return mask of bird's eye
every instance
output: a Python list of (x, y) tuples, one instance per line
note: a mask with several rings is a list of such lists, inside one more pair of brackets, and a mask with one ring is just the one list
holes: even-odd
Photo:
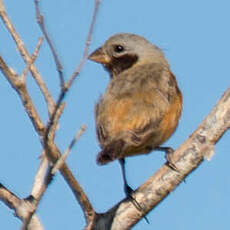
[(120, 53), (124, 51), (124, 47), (121, 45), (118, 45), (114, 46), (114, 51), (118, 53)]

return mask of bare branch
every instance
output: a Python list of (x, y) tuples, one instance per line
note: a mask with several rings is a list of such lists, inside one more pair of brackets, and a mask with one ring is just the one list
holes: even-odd
[(70, 152), (76, 143), (77, 141), (86, 129), (86, 126), (84, 125), (82, 125), (80, 129), (76, 134), (74, 138), (72, 140), (70, 144), (64, 153), (58, 160), (52, 169), (51, 173), (54, 174), (63, 166), (63, 164), (68, 156)]
[[(98, 12), (100, 1), (101, 0), (95, 0), (95, 5), (92, 20), (91, 18), (91, 23), (86, 42), (83, 56), (81, 61), (75, 72), (73, 74), (67, 84), (63, 87), (58, 99), (55, 109), (48, 123), (44, 140), (45, 149), (47, 149), (47, 152), (52, 161), (52, 162), (56, 162), (57, 158), (53, 153), (57, 151), (56, 147), (52, 142), (50, 138), (50, 130), (53, 130), (52, 126), (54, 125), (54, 121), (56, 116), (57, 111), (63, 100), (67, 92), (70, 88), (83, 66), (86, 60), (87, 60), (88, 52), (89, 47), (96, 19), (96, 16)], [(76, 180), (73, 187), (73, 183), (69, 183), (73, 180), (70, 177), (67, 181), (71, 187), (72, 190), (76, 196), (84, 212), (86, 220), (88, 223), (92, 222), (95, 218), (96, 214), (92, 206), (83, 190)], [(62, 168), (60, 170), (62, 174), (64, 173), (69, 175), (69, 177), (71, 173), (64, 163)], [(59, 156), (60, 158), (60, 153)]]
[[(66, 164), (65, 162), (60, 170), (60, 171), (63, 176), (70, 187), (75, 196), (75, 197), (78, 201), (83, 211), (87, 222), (89, 222), (94, 218), (96, 214), (87, 196), (81, 186), (75, 178), (70, 170)], [(52, 143), (48, 143), (48, 148), (49, 153), (47, 154), (50, 160), (54, 163), (59, 159), (61, 155), (55, 144), (51, 142)]]
[[(50, 134), (50, 130), (52, 130), (52, 126), (54, 125), (54, 121), (56, 116), (57, 111), (63, 100), (67, 92), (70, 88), (74, 81), (74, 80), (80, 72), (83, 66), (87, 59), (89, 47), (93, 31), (95, 24), (100, 2), (100, 0), (95, 0), (95, 5), (93, 15), (91, 21), (90, 27), (85, 45), (83, 56), (76, 70), (71, 77), (69, 81), (65, 85), (62, 89), (56, 104), (56, 106), (52, 115), (47, 125), (46, 134), (45, 133), (44, 143), (46, 143), (48, 142), (48, 138)], [(35, 0), (36, 3), (37, 0)]]
[[(87, 58), (88, 52), (89, 42), (91, 38), (95, 22), (97, 12), (98, 12), (99, 5), (100, 1), (96, 0), (95, 2), (95, 6), (93, 15), (86, 45), (83, 57), (78, 68), (78, 72), (73, 75), (67, 85), (67, 86), (63, 87), (60, 94), (58, 99), (53, 113), (52, 114), (46, 127), (46, 131), (44, 137), (44, 148), (45, 148), (49, 158), (54, 164), (60, 156), (60, 154), (56, 146), (54, 145), (52, 137), (53, 137), (52, 132), (52, 130), (54, 130), (53, 126), (55, 125), (55, 120), (58, 121), (57, 116), (57, 112), (66, 94), (73, 82), (73, 81), (79, 73), (81, 69)], [(75, 179), (70, 171), (66, 165), (67, 164), (64, 164), (60, 171), (61, 171), (71, 188), (79, 202), (84, 212), (87, 222), (91, 221), (95, 216), (95, 212), (86, 195), (80, 185)], [(69, 176), (68, 178), (65, 176)]]
[(31, 222), (39, 204), (40, 199), (41, 201), (42, 196), (48, 187), (49, 184), (52, 178), (49, 176), (47, 176), (50, 171), (49, 162), (45, 154), (44, 149), (41, 156), (41, 160), (39, 168), (37, 172), (34, 180), (34, 184), (32, 189), (31, 194), (29, 197), (31, 199), (27, 199), (27, 202), (31, 202), (30, 203), (33, 208), (29, 214), (28, 214), (26, 219), (24, 220), (23, 225), (21, 229), (23, 230), (27, 230), (27, 229)]
[[(50, 160), (54, 163), (58, 160), (61, 155), (57, 147), (53, 142), (54, 133), (52, 135), (52, 131), (56, 129), (60, 115), (58, 111), (61, 111), (60, 107), (67, 91), (67, 87), (63, 87), (62, 91), (57, 102), (56, 107), (52, 100), (52, 103), (48, 100), (49, 98), (44, 90), (42, 91), (47, 101), (49, 110), (51, 115), (50, 120), (46, 128), (45, 127), (40, 119), (28, 93), (25, 85), (14, 71), (8, 67), (2, 58), (0, 56), (0, 68), (3, 73), (12, 86), (18, 93), (29, 116), (36, 130), (39, 134), (43, 141), (46, 153)], [(95, 212), (92, 206), (83, 190), (80, 185), (76, 180), (66, 164), (64, 163), (60, 170), (62, 174), (72, 190), (75, 196), (79, 202), (84, 212), (87, 222), (89, 222), (95, 218)], [(10, 32), (15, 41), (19, 51), (22, 56), (27, 64), (31, 59), (31, 58), (15, 30), (12, 24), (8, 18), (4, 9), (2, 1), (1, 0), (2, 5), (0, 5), (0, 15), (6, 26)], [(39, 82), (39, 76), (41, 81), (39, 84), (40, 87), (43, 86), (42, 81), (40, 74), (37, 79), (34, 75), (38, 73), (34, 66), (35, 65), (31, 65), (31, 71), (35, 79)], [(83, 62), (84, 63), (86, 59), (87, 55), (86, 55)], [(98, 7), (98, 3), (94, 6)], [(92, 30), (88, 33), (92, 33)], [(73, 84), (71, 83), (69, 87)], [(48, 89), (46, 89), (48, 93)], [(95, 18), (92, 19), (95, 20)], [(91, 23), (94, 24), (94, 22)], [(80, 65), (83, 66), (83, 64)]]
[(26, 80), (26, 76), (28, 72), (31, 68), (32, 65), (35, 61), (38, 55), (41, 45), (43, 41), (43, 38), (41, 37), (38, 42), (36, 46), (35, 50), (31, 57), (30, 61), (28, 62), (26, 67), (25, 69), (20, 77), (21, 77), (23, 82), (27, 81)]
[(13, 70), (8, 67), (2, 57), (0, 55), (0, 69), (3, 74), (9, 82), (11, 85), (16, 91), (20, 97), (24, 107), (34, 126), (34, 127), (40, 136), (43, 136), (45, 132), (45, 128), (34, 105), (33, 104), (28, 92), (25, 84)]
[(40, 201), (45, 192), (53, 178), (53, 176), (51, 173), (51, 169), (49, 166), (48, 169), (44, 178), (43, 183), (39, 184), (41, 185), (37, 194), (37, 197), (30, 196), (28, 197), (30, 198), (26, 199), (27, 203), (27, 205), (30, 205), (30, 211), (26, 217), (23, 223), (21, 230), (27, 230), (27, 229), (31, 222), (36, 211)]
[[(16, 215), (17, 216), (24, 222), (28, 215), (31, 211), (31, 208), (29, 204), (26, 200), (22, 200), (19, 198), (5, 187), (1, 184), (0, 185), (0, 200), (2, 200), (9, 208), (14, 210)], [(30, 230), (43, 230), (43, 227), (40, 222), (37, 216), (34, 215), (27, 229)]]
[[(6, 78), (12, 86), (18, 93), (24, 106), (26, 111), (32, 122), (36, 130), (41, 137), (45, 137), (45, 127), (40, 119), (28, 93), (25, 86), (18, 76), (13, 70), (8, 67), (0, 55), (0, 69)], [(73, 175), (68, 166), (64, 163), (62, 168), (60, 169), (61, 173), (71, 189), (82, 208), (86, 217), (87, 222), (88, 221), (95, 216), (95, 212), (87, 196), (84, 192), (80, 185)], [(59, 159), (61, 155), (57, 147), (52, 141), (47, 142), (47, 143), (47, 148), (45, 148), (48, 152), (46, 153), (50, 161), (54, 163)], [(57, 117), (57, 112), (56, 115)]]
[(43, 186), (45, 178), (49, 164), (49, 162), (45, 154), (44, 149), (43, 152), (41, 156), (41, 160), (39, 168), (34, 179), (34, 184), (31, 193), (31, 194), (36, 200), (40, 195), (41, 187)]
[(50, 38), (47, 31), (44, 21), (44, 19), (40, 11), (39, 4), (39, 0), (35, 0), (35, 5), (37, 21), (43, 34), (44, 35), (47, 42), (51, 50), (51, 52), (53, 56), (57, 69), (57, 70), (59, 74), (61, 89), (64, 88), (65, 80), (64, 82), (63, 72), (63, 68), (58, 56), (58, 55), (53, 44), (53, 43)]
[(5, 6), (4, 8), (3, 0), (0, 0), (0, 11), (5, 11)]
[[(25, 46), (20, 37), (16, 31), (7, 14), (4, 7), (3, 0), (0, 0), (0, 16), (5, 25), (15, 42), (20, 54), (27, 65), (29, 63), (31, 59), (30, 55), (27, 50)], [(41, 76), (36, 68), (34, 64), (30, 68), (32, 75), (37, 83), (47, 104), (49, 115), (54, 109), (55, 105), (51, 95), (50, 94)]]
[(79, 64), (69, 80), (66, 85), (67, 88), (70, 88), (76, 78), (80, 72), (82, 68), (88, 57), (89, 47), (91, 43), (91, 40), (92, 36), (96, 21), (96, 18), (99, 10), (99, 6), (101, 2), (101, 0), (95, 0), (95, 3), (93, 15), (91, 21), (90, 27), (89, 30), (85, 44), (84, 53), (83, 51), (83, 56)]
[(59, 123), (58, 123), (61, 116), (64, 110), (66, 103), (64, 102), (62, 102), (58, 108), (58, 110), (56, 112), (56, 116), (54, 117), (53, 124), (50, 130), (49, 136), (50, 140), (52, 140), (53, 141), (55, 137), (56, 132), (58, 128)]
[(20, 204), (20, 198), (19, 198), (14, 194), (11, 192), (0, 183), (0, 198), (10, 209), (14, 209), (15, 211), (16, 207)]
[(44, 153), (43, 152), (42, 159), (39, 169), (35, 178), (35, 181), (31, 195), (34, 198), (30, 201), (32, 206), (33, 204), (33, 211), (31, 211), (29, 216), (28, 216), (21, 229), (22, 230), (27, 230), (27, 226), (28, 227), (33, 216), (36, 211), (40, 201), (45, 192), (49, 185), (52, 180), (52, 179), (55, 174), (63, 165), (70, 151), (73, 147), (76, 142), (83, 133), (85, 131), (86, 127), (84, 126), (83, 125), (74, 138), (71, 142), (70, 145), (63, 155), (61, 156), (57, 162), (53, 167), (49, 168), (49, 165), (48, 160)]

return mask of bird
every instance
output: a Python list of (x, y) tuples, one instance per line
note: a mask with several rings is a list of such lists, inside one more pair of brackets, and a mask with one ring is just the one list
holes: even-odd
[[(160, 48), (150, 42), (143, 37), (139, 35), (128, 33), (119, 33), (110, 37), (104, 44), (89, 55), (88, 59), (97, 63), (102, 64), (105, 69), (110, 75), (110, 80), (104, 94), (99, 100), (95, 107), (96, 131), (101, 150), (97, 156), (97, 164), (104, 165), (117, 159), (121, 166), (122, 174), (124, 182), (124, 191), (128, 197), (134, 190), (128, 185), (125, 170), (125, 158), (131, 156), (142, 154), (147, 154), (154, 150), (160, 150), (165, 152), (167, 156), (174, 151), (172, 148), (162, 146), (176, 130), (182, 111), (183, 98), (176, 79), (175, 75), (171, 72), (169, 64)], [(171, 158), (167, 157), (169, 163)]]

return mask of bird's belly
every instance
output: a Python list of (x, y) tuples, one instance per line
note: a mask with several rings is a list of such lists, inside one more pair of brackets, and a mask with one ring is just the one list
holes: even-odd
[(128, 146), (123, 154), (125, 156), (132, 156), (142, 154), (146, 154), (150, 152), (155, 148), (158, 147), (170, 138), (171, 136), (175, 131), (177, 127), (178, 123), (181, 113), (182, 108), (181, 105), (181, 99), (179, 96), (175, 101), (170, 107), (169, 111), (168, 112), (164, 114), (163, 118), (155, 130), (151, 134), (145, 142), (144, 142), (139, 146)]

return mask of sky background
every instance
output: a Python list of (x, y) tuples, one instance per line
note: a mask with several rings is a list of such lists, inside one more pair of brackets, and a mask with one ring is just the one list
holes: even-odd
[[(177, 79), (184, 96), (184, 104), (182, 117), (177, 131), (165, 145), (176, 148), (185, 141), (198, 126), (230, 85), (230, 33), (229, 28), (230, 16), (229, 12), (230, 4), (229, 0), (195, 0), (191, 1), (171, 0), (136, 1), (132, 0), (102, 0), (92, 41), (91, 51), (100, 46), (107, 38), (115, 33), (122, 32), (136, 33), (143, 36), (163, 50)], [(100, 96), (104, 91), (109, 80), (108, 73), (98, 64), (88, 61), (66, 98), (66, 109), (61, 119), (60, 126), (56, 139), (56, 143), (63, 152), (80, 126), (85, 123), (88, 128), (78, 142), (67, 160), (68, 165), (84, 189), (97, 212), (105, 212), (124, 197), (123, 187), (119, 164), (114, 162), (102, 167), (98, 166), (95, 161), (99, 148), (95, 134), (94, 113), (94, 106)], [(148, 214), (149, 226), (143, 219), (132, 229), (137, 230), (163, 230), (167, 229), (180, 230), (228, 230), (230, 215), (230, 135), (228, 131), (217, 144), (215, 148), (215, 154), (211, 162), (206, 161), (196, 170), (173, 192), (156, 208)], [(32, 125), (25, 112), (17, 95), (0, 72), (0, 101), (1, 105), (0, 122), (1, 151), (0, 172), (0, 182), (20, 197), (24, 198), (28, 196), (32, 187), (33, 179), (39, 164), (39, 156), (42, 150), (38, 137), (35, 133)], [(69, 0), (65, 1), (57, 0), (41, 1), (41, 6), (49, 32), (63, 64), (66, 80), (70, 76), (80, 61), (94, 6), (94, 0)], [(82, 211), (69, 188), (63, 179), (58, 173), (41, 202), (38, 209), (38, 215), (45, 228), (50, 230), (73, 229), (83, 229), (85, 223)], [(30, 53), (32, 53), (41, 34), (36, 22), (33, 1), (25, 0), (5, 0), (6, 10)], [(127, 163), (128, 182), (135, 189), (159, 169), (165, 161), (163, 153), (153, 152), (152, 154), (128, 158)], [(56, 100), (59, 90), (59, 81), (54, 62), (46, 43), (44, 41), (36, 65), (42, 75)], [(25, 66), (18, 53), (14, 43), (2, 23), (0, 21), (0, 54), (12, 68), (21, 74)], [(1, 229), (20, 229), (21, 221), (13, 215), (13, 211), (0, 202), (0, 217)], [(44, 122), (47, 122), (47, 113), (45, 104), (38, 88), (29, 75), (27, 79), (30, 92), (36, 106)]]

